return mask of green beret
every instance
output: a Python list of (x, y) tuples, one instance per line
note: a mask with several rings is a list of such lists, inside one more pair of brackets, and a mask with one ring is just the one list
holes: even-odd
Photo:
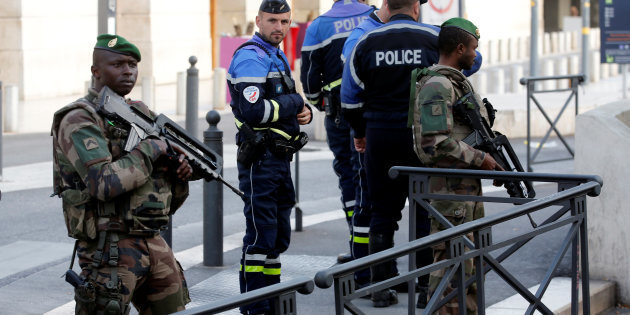
[(133, 56), (138, 62), (141, 60), (141, 56), (140, 52), (136, 46), (121, 36), (117, 35), (107, 34), (100, 34), (97, 38), (95, 49), (102, 49), (125, 55)]
[(468, 20), (462, 18), (456, 17), (448, 20), (444, 22), (441, 26), (441, 28), (450, 27), (455, 27), (463, 30), (467, 32), (473, 36), (478, 40), (480, 39), (480, 33), (478, 28), (473, 23)]
[(263, 12), (271, 13), (276, 14), (290, 12), (290, 8), (286, 0), (263, 0), (260, 6), (259, 10)]

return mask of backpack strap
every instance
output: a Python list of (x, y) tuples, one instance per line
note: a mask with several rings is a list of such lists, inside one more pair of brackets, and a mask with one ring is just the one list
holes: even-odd
[(417, 82), (423, 78), (426, 77), (441, 76), (445, 76), (437, 71), (430, 70), (429, 68), (417, 68), (412, 71), (411, 75), (410, 86), (410, 94), (409, 101), (408, 116), (407, 127), (411, 127), (413, 124), (413, 116), (418, 88)]

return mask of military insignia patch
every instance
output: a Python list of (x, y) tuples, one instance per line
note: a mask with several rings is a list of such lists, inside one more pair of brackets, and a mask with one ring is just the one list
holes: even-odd
[(99, 148), (99, 145), (97, 141), (94, 137), (91, 137), (83, 139), (83, 143), (87, 151)]
[(118, 38), (114, 38), (108, 42), (107, 46), (111, 48), (115, 46), (116, 46)]
[(431, 107), (431, 111), (432, 115), (437, 116), (439, 116), (443, 114), (442, 110), (442, 106), (440, 105), (432, 105)]
[(243, 95), (248, 102), (253, 103), (254, 103), (258, 100), (260, 95), (259, 90), (256, 86), (248, 86), (250, 87), (246, 87), (243, 91)]

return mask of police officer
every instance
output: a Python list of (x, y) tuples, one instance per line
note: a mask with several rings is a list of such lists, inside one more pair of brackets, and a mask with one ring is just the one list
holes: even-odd
[[(97, 37), (91, 70), (94, 84), (86, 96), (64, 107), (55, 113), (52, 125), (55, 193), (62, 198), (64, 215), (69, 235), (77, 239), (75, 250), (78, 254), (83, 284), (75, 288), (76, 314), (128, 314), (132, 302), (139, 313), (170, 313), (183, 310), (186, 303), (190, 301), (184, 275), (170, 248), (158, 232), (167, 226), (170, 217), (182, 204), (188, 195), (188, 181), (193, 173), (182, 153), (177, 158), (176, 176), (169, 171), (166, 163), (167, 143), (154, 137), (143, 140), (129, 152), (124, 152), (128, 131), (98, 113), (95, 101), (103, 87), (107, 86), (121, 97), (127, 95), (135, 85), (141, 56), (138, 48), (121, 36), (102, 34)], [(156, 117), (143, 102), (126, 100), (128, 104), (150, 117)]]
[[(239, 131), (237, 135), (239, 183), (240, 190), (244, 192), (246, 231), (239, 275), (241, 292), (247, 292), (280, 282), (281, 267), (280, 254), (288, 248), (291, 234), (290, 214), (295, 202), (295, 193), (290, 171), (291, 156), (307, 142), (306, 134), (300, 131), (299, 126), (310, 123), (312, 115), (310, 108), (296, 91), (285, 54), (277, 47), (288, 33), (291, 22), (291, 14), (289, 6), (285, 0), (262, 0), (256, 20), (258, 29), (253, 38), (237, 49), (230, 64), (227, 81), (232, 100), (231, 106)], [(243, 314), (254, 314), (272, 312), (270, 302), (266, 300), (240, 308)]]
[[(393, 181), (387, 175), (389, 168), (395, 165), (420, 165), (413, 151), (411, 130), (406, 126), (409, 97), (409, 78), (413, 68), (430, 66), (438, 61), (437, 44), (437, 27), (416, 23), (419, 16), (420, 2), (413, 0), (388, 0), (388, 6), (391, 16), (388, 23), (364, 35), (357, 43), (346, 63), (344, 68), (341, 97), (344, 114), (355, 131), (354, 140), (357, 151), (366, 153), (366, 160), (368, 187), (372, 208), (369, 236), (369, 252), (373, 253), (393, 247), (394, 231), (398, 229), (398, 225), (408, 192), (407, 181), (400, 179)], [(391, 261), (371, 268), (372, 282), (382, 281), (395, 275), (395, 267)], [(397, 302), (396, 292), (389, 289), (371, 294), (374, 307), (386, 307)], [(426, 213), (419, 213), (418, 228), (420, 236), (428, 234), (428, 221)]]
[(341, 59), (345, 63), (350, 54), (355, 46), (359, 38), (364, 34), (388, 22), (390, 14), (387, 4), (387, 0), (383, 0), (380, 8), (373, 11), (369, 14), (368, 18), (364, 19), (348, 36), (343, 46)]
[[(357, 25), (367, 18), (373, 8), (355, 0), (336, 0), (331, 9), (314, 20), (309, 26), (306, 32), (301, 52), (301, 79), (305, 95), (310, 104), (327, 113), (324, 122), (327, 134), (327, 143), (334, 156), (333, 168), (339, 179), (342, 207), (348, 224), (350, 228), (350, 254), (340, 254), (337, 262), (344, 263), (356, 257), (367, 256), (368, 238), (368, 225), (354, 225), (353, 222), (366, 222), (361, 217), (364, 209), (367, 205), (367, 187), (362, 162), (362, 157), (354, 148), (350, 127), (341, 114), (340, 89), (343, 66), (341, 58), (342, 49), (346, 38)], [(359, 283), (369, 283), (369, 273), (362, 272), (357, 274)], [(364, 175), (361, 179), (360, 173)]]
[[(416, 152), (425, 165), (433, 167), (476, 169), (489, 170), (504, 170), (489, 154), (474, 148), (462, 141), (473, 129), (462, 117), (453, 114), (454, 104), (465, 95), (472, 92), (477, 104), (482, 104), (480, 97), (476, 94), (472, 85), (466, 78), (461, 71), (472, 67), (480, 34), (478, 28), (470, 21), (460, 18), (452, 18), (443, 23), (438, 42), (440, 55), (438, 65), (430, 67), (424, 76), (420, 78), (418, 85), (420, 89), (414, 105), (413, 129)], [(433, 200), (430, 202), (453, 226), (479, 219), (485, 215), (482, 202)], [(430, 193), (482, 196), (480, 179), (462, 178), (441, 178), (431, 177), (429, 184)], [(468, 313), (476, 313), (476, 286), (467, 287), (466, 305)], [(430, 295), (435, 291), (443, 276), (443, 269), (431, 273), (430, 286)], [(460, 314), (456, 299), (446, 304), (438, 313), (442, 314)], [(446, 259), (446, 251), (443, 244), (434, 247), (434, 262)], [(465, 265), (466, 278), (472, 277), (474, 273), (473, 263), (470, 259)], [(432, 218), (431, 233), (447, 229)], [(479, 106), (480, 113), (488, 121), (488, 113), (485, 106)], [(449, 284), (444, 295), (455, 289)]]

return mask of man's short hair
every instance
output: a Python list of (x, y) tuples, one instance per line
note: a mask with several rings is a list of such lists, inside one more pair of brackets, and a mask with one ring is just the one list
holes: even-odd
[(440, 54), (448, 55), (454, 51), (460, 43), (466, 46), (474, 39), (473, 35), (459, 28), (453, 27), (445, 27), (441, 29), (438, 38), (438, 46)]
[(404, 8), (409, 8), (413, 6), (419, 0), (388, 0), (388, 6), (390, 11), (393, 10), (398, 10)]

